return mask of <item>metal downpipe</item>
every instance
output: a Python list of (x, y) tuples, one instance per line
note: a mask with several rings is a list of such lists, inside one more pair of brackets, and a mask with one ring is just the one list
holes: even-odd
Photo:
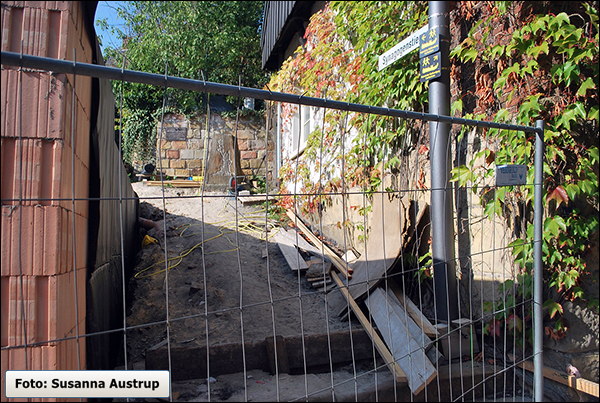
[[(449, 322), (458, 318), (458, 303), (455, 258), (453, 212), (453, 194), (450, 182), (451, 160), (451, 148), (449, 142), (450, 123), (441, 122), (430, 122), (431, 192), (431, 202), (432, 250), (434, 283), (436, 311), (438, 320)], [(450, 39), (449, 24), (449, 1), (429, 1), (429, 29), (437, 27), (439, 31), (439, 46), (441, 54), (442, 70), (440, 77), (429, 82), (429, 113), (448, 116), (450, 112), (449, 43)]]

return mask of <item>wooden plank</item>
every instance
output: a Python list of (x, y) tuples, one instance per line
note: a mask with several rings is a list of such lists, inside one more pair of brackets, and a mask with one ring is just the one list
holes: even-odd
[(377, 350), (394, 376), (397, 382), (406, 382), (407, 380), (405, 373), (394, 359), (394, 357), (389, 350), (383, 341), (372, 327), (369, 321), (355, 301), (348, 292), (346, 287), (336, 273), (332, 271), (331, 276), (338, 286), (338, 288), (346, 300), (350, 305), (350, 307), (373, 342)]
[[(599, 384), (585, 379), (576, 377), (545, 367), (543, 367), (542, 372), (544, 377), (551, 380), (561, 383), (574, 389), (591, 395), (599, 398)], [(533, 372), (534, 370), (534, 364), (529, 361), (522, 361), (517, 363), (514, 355), (510, 354), (508, 356), (510, 360), (516, 363), (520, 367), (528, 371)]]
[(308, 266), (296, 248), (287, 238), (283, 237), (277, 233), (273, 239), (276, 242), (288, 264), (293, 271), (303, 270), (307, 270)]
[[(443, 355), (435, 346), (432, 340), (428, 336), (413, 319), (410, 314), (406, 315), (406, 311), (400, 301), (391, 289), (388, 286), (388, 302), (392, 308), (397, 312), (403, 322), (406, 317), (407, 321), (404, 323), (409, 329), (412, 337), (424, 348), (429, 359), (434, 366), (440, 360)], [(392, 283), (396, 286), (396, 282), (389, 282), (388, 285)], [(383, 285), (379, 287), (383, 289)]]
[(410, 316), (414, 321), (423, 331), (427, 336), (435, 339), (439, 337), (439, 333), (435, 327), (431, 323), (422, 313), (416, 305), (412, 301), (412, 300), (404, 295), (400, 287), (397, 283), (393, 281), (389, 281), (388, 286), (392, 291)]
[(319, 275), (321, 276), (309, 277), (306, 278), (309, 283), (318, 282), (326, 280), (331, 280), (331, 278), (327, 275), (328, 276)]
[(311, 241), (315, 246), (319, 249), (323, 248), (325, 254), (332, 262), (337, 269), (347, 278), (352, 278), (353, 271), (346, 262), (345, 262), (338, 256), (328, 247), (323, 243), (301, 222), (300, 218), (295, 215), (292, 211), (288, 210), (287, 209), (286, 213), (290, 219)]
[(297, 234), (295, 230), (291, 229), (286, 229), (280, 228), (279, 232), (285, 237), (287, 237), (294, 244), (305, 251), (313, 254), (320, 257), (325, 255), (316, 247), (310, 244), (299, 234)]
[(273, 196), (268, 196), (265, 194), (255, 194), (257, 195), (248, 196), (244, 196), (238, 195), (238, 200), (243, 204), (247, 204), (264, 202), (268, 200), (272, 201), (277, 199)]
[(365, 301), (371, 315), (388, 347), (391, 349), (394, 359), (399, 365), (407, 376), (409, 389), (415, 395), (421, 392), (437, 375), (437, 371), (427, 357), (425, 351), (415, 339), (411, 335), (409, 329), (405, 326), (397, 312), (393, 310), (387, 301), (386, 294), (379, 288), (375, 288)]
[(151, 186), (159, 186), (164, 185), (166, 188), (169, 184), (173, 187), (189, 187), (193, 188), (202, 186), (202, 182), (198, 181), (182, 180), (166, 180), (162, 182), (160, 181), (146, 181), (146, 185)]
[(433, 342), (423, 331), (411, 317), (402, 305), (392, 290), (388, 287), (387, 293), (382, 285), (377, 288), (381, 289), (387, 297), (387, 302), (391, 309), (393, 309), (403, 323), (409, 330), (412, 337), (427, 351)]

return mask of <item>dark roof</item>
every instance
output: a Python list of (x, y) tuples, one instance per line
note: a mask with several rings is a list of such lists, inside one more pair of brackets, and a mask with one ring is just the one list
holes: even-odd
[(262, 59), (262, 69), (275, 70), (279, 68), (283, 61), (283, 56), (290, 42), (296, 33), (304, 34), (304, 29), (305, 23), (309, 21), (311, 15), (311, 11), (314, 1), (266, 1), (265, 6), (264, 17), (261, 37)]

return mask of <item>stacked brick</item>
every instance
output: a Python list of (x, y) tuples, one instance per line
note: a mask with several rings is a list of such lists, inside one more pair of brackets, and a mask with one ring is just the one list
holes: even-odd
[[(209, 160), (207, 170), (208, 181), (215, 185), (226, 186), (229, 176), (233, 175), (236, 165), (240, 174), (250, 177), (254, 174), (264, 177), (267, 171), (268, 181), (273, 179), (274, 153), (274, 143), (271, 138), (265, 145), (265, 128), (264, 119), (249, 117), (239, 117), (236, 131), (236, 119), (213, 114), (209, 123), (210, 139), (206, 140), (206, 115), (201, 115), (196, 118), (188, 120), (185, 116), (177, 114), (169, 114), (164, 117), (164, 127), (162, 131), (162, 141), (159, 137), (158, 147), (160, 151), (162, 170), (167, 176), (185, 178), (192, 176), (203, 175), (205, 153)], [(237, 164), (233, 158), (233, 137), (237, 138), (238, 159)], [(210, 149), (206, 154), (204, 149), (207, 144)], [(159, 124), (158, 133), (162, 130)]]
[[(88, 206), (87, 198), (89, 193), (90, 116), (91, 104), (91, 78), (29, 70), (20, 70), (3, 65), (1, 75), (1, 292), (2, 331), (1, 335), (2, 395), (5, 396), (5, 370), (42, 369), (70, 370), (85, 368), (85, 338), (78, 338), (85, 333)], [(80, 2), (18, 2), (2, 1), (2, 51), (20, 52), (22, 39), (24, 54), (72, 60), (75, 48), (77, 62), (92, 62), (92, 49), (85, 28)]]

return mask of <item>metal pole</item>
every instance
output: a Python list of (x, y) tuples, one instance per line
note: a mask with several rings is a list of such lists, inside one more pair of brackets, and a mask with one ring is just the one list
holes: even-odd
[(428, 121), (436, 121), (461, 125), (512, 130), (519, 130), (525, 132), (535, 132), (539, 130), (533, 127), (483, 121), (447, 116), (443, 116), (432, 113), (424, 113), (338, 101), (292, 94), (211, 82), (136, 71), (106, 66), (28, 55), (20, 55), (20, 53), (1, 51), (1, 64), (8, 66), (17, 66), (48, 71), (55, 73), (65, 73), (152, 85), (162, 88), (166, 87), (214, 94), (247, 97), (264, 100), (297, 104), (370, 114)]
[(543, 167), (544, 145), (544, 120), (538, 120), (535, 127), (541, 130), (536, 132), (535, 154), (534, 161), (535, 176), (534, 181), (534, 232), (533, 247), (534, 271), (533, 275), (534, 279), (534, 310), (533, 315), (534, 321), (533, 325), (534, 329), (534, 387), (535, 401), (539, 402), (543, 401), (543, 331), (542, 311), (543, 297), (543, 273), (542, 250), (543, 210)]
[[(450, 184), (451, 156), (451, 148), (449, 142), (450, 124), (441, 122), (430, 122), (430, 146), (432, 191), (431, 192), (431, 209), (433, 273), (435, 288), (437, 319), (444, 321), (450, 321), (458, 318), (458, 303), (456, 283), (453, 213), (453, 196)], [(436, 27), (439, 31), (439, 46), (441, 54), (442, 68), (441, 76), (429, 82), (429, 112), (438, 115), (450, 115), (449, 42), (450, 38), (449, 25), (449, 1), (429, 1), (429, 29)]]

